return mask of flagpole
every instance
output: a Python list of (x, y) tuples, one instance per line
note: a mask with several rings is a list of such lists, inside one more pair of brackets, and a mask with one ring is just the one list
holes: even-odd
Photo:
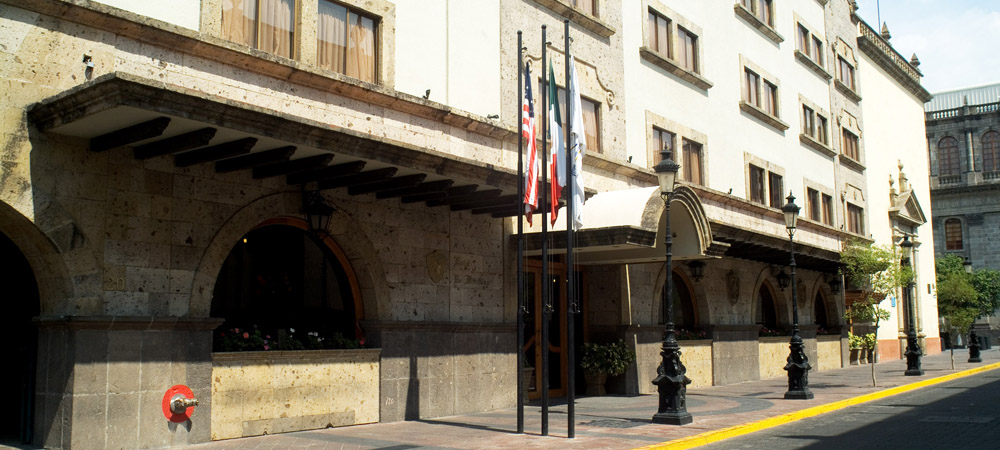
[(568, 438), (575, 438), (575, 356), (574, 352), (575, 342), (574, 318), (575, 306), (575, 284), (573, 250), (573, 201), (572, 197), (574, 192), (573, 161), (573, 155), (570, 148), (571, 144), (573, 109), (573, 101), (570, 97), (570, 74), (571, 66), (570, 55), (569, 20), (564, 20), (565, 78), (566, 94), (566, 137), (565, 141), (566, 151), (566, 186), (569, 198), (567, 202), (565, 218), (566, 222), (566, 249), (567, 299), (566, 316), (567, 338), (567, 422)]
[[(548, 349), (549, 333), (549, 319), (551, 315), (551, 283), (548, 264), (548, 228), (547, 223), (548, 189), (542, 188), (542, 206), (542, 291), (541, 336), (537, 344), (542, 356), (542, 382), (540, 387), (542, 403), (541, 422), (541, 435), (547, 437), (549, 425), (548, 421), (549, 407), (549, 353)], [(541, 25), (542, 46), (543, 85), (548, 87), (544, 68), (547, 61), (547, 48), (546, 25)], [(542, 151), (542, 157), (540, 185), (545, 186), (548, 181), (547, 164), (547, 151)], [(544, 128), (543, 136), (548, 136), (548, 107), (547, 100), (543, 100)]]
[[(524, 390), (525, 382), (523, 374), (524, 362), (523, 356), (525, 319), (524, 314), (524, 284), (523, 261), (524, 247), (523, 234), (524, 190), (523, 147), (523, 133), (519, 131), (517, 165), (518, 169), (517, 222), (517, 309), (516, 313), (517, 323), (517, 346), (516, 350), (517, 390), (517, 434), (524, 434)], [(518, 119), (518, 127), (523, 129), (523, 106), (524, 100), (522, 71), (523, 65), (522, 38), (522, 31), (518, 30), (517, 34), (518, 72), (518, 95), (517, 99)]]

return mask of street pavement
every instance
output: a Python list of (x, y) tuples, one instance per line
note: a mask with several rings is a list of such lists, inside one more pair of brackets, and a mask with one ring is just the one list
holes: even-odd
[(1000, 369), (927, 387), (795, 422), (699, 447), (704, 450), (762, 449), (776, 450), (797, 449), (826, 449), (879, 450), (887, 448), (904, 448), (909, 450), (932, 449), (1000, 449), (1000, 410), (996, 406), (1000, 401)]
[[(982, 352), (983, 363), (967, 363), (967, 352), (955, 351), (955, 369), (951, 369), (948, 353), (923, 357), (924, 376), (904, 377), (905, 362), (899, 359), (875, 364), (878, 387), (872, 387), (870, 366), (866, 365), (810, 373), (810, 387), (816, 397), (811, 400), (784, 400), (783, 395), (787, 388), (785, 377), (688, 390), (688, 410), (695, 418), (692, 424), (681, 426), (653, 424), (651, 418), (657, 407), (656, 395), (587, 397), (578, 398), (576, 405), (576, 439), (567, 439), (566, 404), (557, 404), (550, 408), (550, 436), (540, 436), (540, 408), (536, 403), (525, 408), (525, 434), (516, 434), (516, 410), (512, 408), (488, 412), (415, 421), (373, 424), (229, 440), (189, 446), (189, 450), (297, 449), (388, 450), (429, 449), (486, 449), (585, 448), (589, 449), (688, 448), (728, 436), (737, 436), (789, 422), (779, 436), (794, 436), (800, 430), (803, 443), (813, 444), (816, 432), (798, 427), (803, 420), (825, 421), (831, 410), (843, 408), (846, 404), (889, 393), (888, 389), (908, 390), (918, 397), (929, 389), (912, 384), (942, 377), (954, 377), (964, 371), (1000, 366), (1000, 351), (988, 350)], [(977, 373), (937, 388), (938, 400), (945, 402), (947, 395), (968, 391), (965, 387), (979, 383), (989, 386), (989, 391), (1000, 390), (1000, 370)], [(871, 417), (862, 421), (876, 432), (881, 427), (872, 420), (896, 420), (899, 413), (875, 414), (860, 412), (848, 417)], [(903, 436), (956, 420), (950, 417), (975, 415), (937, 414), (942, 419), (899, 432)], [(853, 433), (849, 440), (831, 441), (832, 448), (855, 447), (857, 441)], [(910, 405), (898, 394), (885, 401)], [(725, 445), (738, 445), (738, 441), (721, 441), (714, 448), (731, 448)], [(891, 449), (884, 439), (860, 434)], [(983, 447), (974, 445), (966, 448), (1000, 448), (1000, 440), (993, 440), (994, 445)], [(904, 410), (901, 420), (912, 420), (911, 410)], [(831, 428), (827, 433), (834, 436), (844, 432)], [(968, 399), (947, 403), (950, 409)], [(1000, 413), (984, 412), (982, 417), (994, 417)], [(822, 413), (814, 419), (798, 418)], [(732, 448), (771, 448), (767, 446), (737, 447)], [(894, 407), (866, 406), (876, 410)]]

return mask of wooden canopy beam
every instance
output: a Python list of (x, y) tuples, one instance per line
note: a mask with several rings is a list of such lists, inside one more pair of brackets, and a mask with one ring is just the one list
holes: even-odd
[(401, 200), (402, 203), (414, 203), (418, 202), (444, 198), (455, 195), (465, 195), (474, 192), (478, 187), (478, 185), (463, 185), (465, 186), (460, 186), (448, 188), (442, 192), (431, 192), (413, 195), (404, 196)]
[(204, 146), (209, 143), (216, 133), (216, 128), (208, 127), (204, 128), (146, 144), (138, 146), (134, 149), (134, 158), (142, 160), (173, 153), (176, 153)]
[(411, 188), (420, 184), (427, 176), (426, 174), (415, 174), (411, 175), (402, 176), (383, 181), (357, 185), (349, 186), (348, 191), (349, 195), (359, 195), (393, 189), (406, 188)]
[(220, 160), (249, 153), (253, 147), (258, 142), (257, 138), (249, 137), (220, 144), (175, 155), (174, 160), (175, 167), (186, 167), (201, 163)]
[(223, 173), (244, 169), (252, 168), (274, 163), (280, 161), (287, 161), (293, 155), (296, 150), (296, 146), (286, 146), (273, 149), (222, 160), (216, 162), (215, 168), (216, 172)]
[(323, 154), (267, 165), (253, 168), (253, 179), (260, 179), (306, 171), (326, 166), (333, 158), (334, 154)]
[(453, 180), (446, 179), (422, 183), (414, 187), (408, 187), (395, 189), (385, 190), (376, 193), (376, 199), (385, 199), (403, 196), (411, 196), (429, 193), (442, 193), (454, 184)]
[(358, 160), (299, 173), (291, 174), (287, 176), (287, 184), (302, 184), (314, 181), (319, 181), (352, 175), (359, 173), (368, 164), (364, 161)]
[(154, 119), (94, 137), (90, 139), (90, 150), (94, 152), (99, 152), (126, 145), (143, 140), (160, 136), (170, 123), (171, 119), (167, 117), (161, 117)]
[(392, 177), (399, 169), (395, 167), (388, 167), (359, 173), (355, 175), (319, 181), (319, 190), (335, 189), (342, 187), (382, 181)]

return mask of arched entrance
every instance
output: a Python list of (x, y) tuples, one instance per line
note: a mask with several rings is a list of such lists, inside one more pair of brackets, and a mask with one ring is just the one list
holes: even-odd
[(755, 323), (770, 330), (776, 330), (778, 326), (778, 317), (776, 303), (769, 288), (766, 283), (761, 285), (757, 294), (757, 301), (755, 319)]
[(820, 327), (827, 328), (833, 327), (832, 326), (829, 321), (829, 317), (827, 313), (827, 307), (825, 299), (821, 292), (817, 292), (815, 297), (813, 306), (814, 310), (813, 318), (814, 324)]
[(213, 351), (289, 350), (331, 348), (353, 348), (364, 344), (364, 336), (358, 322), (363, 316), (357, 280), (342, 251), (328, 236), (318, 237), (305, 229), (305, 223), (297, 219), (277, 219), (266, 222), (244, 235), (234, 246), (220, 270), (213, 294), (211, 316), (226, 319), (213, 339)]
[[(691, 331), (697, 327), (698, 321), (697, 313), (693, 296), (689, 285), (686, 279), (675, 270), (672, 273), (672, 285), (673, 319), (676, 328)], [(659, 321), (661, 325), (666, 323), (666, 305), (661, 305)], [(661, 285), (659, 298), (662, 303), (663, 299), (662, 292), (663, 287)]]
[(0, 443), (31, 442), (33, 432), (34, 400), (38, 332), (31, 319), (39, 315), (40, 309), (38, 286), (32, 270), (26, 258), (11, 240), (0, 232), (0, 261), (3, 261), (4, 270), (0, 272), (0, 280), (5, 291), (2, 303), (3, 312), (0, 316), (0, 327), (8, 336), (5, 354), (8, 361), (0, 372), (0, 382), (7, 390), (5, 397), (9, 402), (4, 408), (0, 408)]

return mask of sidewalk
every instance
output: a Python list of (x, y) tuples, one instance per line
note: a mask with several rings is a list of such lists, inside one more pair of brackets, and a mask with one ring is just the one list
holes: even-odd
[[(908, 390), (926, 385), (928, 380), (976, 369), (1000, 366), (1000, 352), (994, 349), (982, 352), (983, 363), (969, 364), (966, 350), (955, 350), (955, 370), (951, 370), (949, 352), (922, 358), (925, 376), (904, 377), (905, 361), (896, 360), (875, 364), (878, 388), (872, 388), (870, 365), (854, 366), (810, 374), (810, 388), (816, 397), (811, 400), (784, 400), (783, 395), (787, 387), (785, 378), (778, 378), (688, 390), (688, 409), (695, 421), (682, 427), (654, 424), (650, 420), (657, 407), (657, 396), (621, 397), (617, 396), (577, 398), (576, 406), (576, 439), (566, 439), (566, 404), (550, 406), (549, 436), (540, 436), (540, 407), (536, 405), (525, 407), (525, 435), (516, 434), (516, 409), (512, 408), (483, 413), (424, 420), (354, 426), (221, 441), (184, 447), (191, 450), (251, 449), (389, 449), (398, 450), (423, 448), (446, 449), (507, 449), (542, 448), (627, 449), (650, 446), (686, 438), (688, 442), (674, 442), (688, 448), (704, 436), (691, 437), (730, 428), (726, 433), (742, 434), (843, 407), (850, 403), (867, 400), (862, 396), (889, 394), (888, 389)], [(715, 439), (723, 435), (716, 432)]]

